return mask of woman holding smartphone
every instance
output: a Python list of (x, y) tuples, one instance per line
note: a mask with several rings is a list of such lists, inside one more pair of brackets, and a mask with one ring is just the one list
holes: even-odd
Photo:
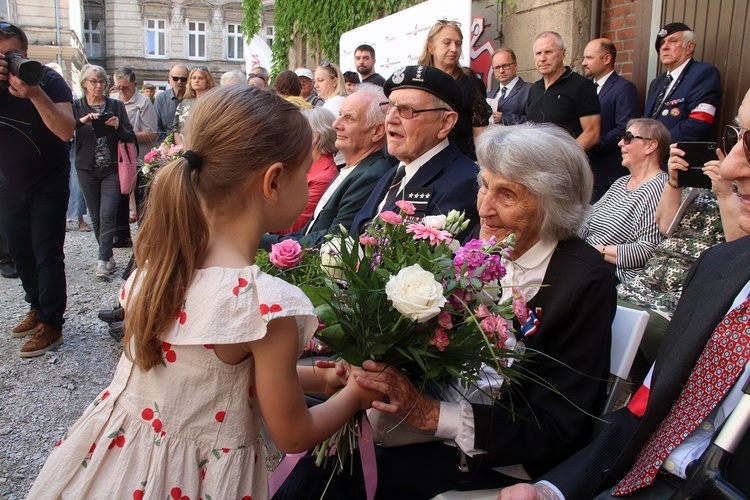
[(116, 225), (116, 214), (121, 195), (117, 168), (118, 156), (117, 152), (118, 142), (132, 142), (136, 139), (123, 104), (119, 101), (106, 97), (107, 76), (103, 68), (93, 65), (87, 65), (82, 68), (81, 77), (83, 97), (74, 102), (73, 110), (76, 121), (75, 143), (76, 155), (75, 165), (81, 190), (87, 205), (99, 247), (94, 280), (108, 282), (116, 267), (112, 249)]

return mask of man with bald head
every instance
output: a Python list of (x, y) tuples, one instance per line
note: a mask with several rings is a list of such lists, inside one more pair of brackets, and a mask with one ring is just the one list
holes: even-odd
[(385, 134), (385, 116), (379, 104), (385, 100), (382, 88), (374, 84), (361, 83), (358, 91), (345, 98), (339, 111), (339, 117), (332, 123), (337, 135), (335, 146), (345, 158), (345, 165), (323, 194), (310, 220), (300, 231), (281, 236), (272, 234), (263, 235), (260, 247), (269, 250), (272, 244), (285, 239), (296, 239), (305, 247), (316, 246), (323, 242), (326, 234), (338, 232), (340, 225), (348, 229), (356, 215), (362, 207), (375, 186), (391, 167), (391, 162), (384, 156)]
[(564, 66), (565, 49), (562, 37), (557, 32), (548, 31), (538, 34), (533, 45), (535, 64), (542, 78), (533, 84), (529, 92), (526, 114), (527, 121), (538, 123), (554, 123), (568, 130), (586, 152), (598, 143), (600, 134), (600, 105), (593, 84), (583, 76), (576, 73), (568, 66)]
[(600, 132), (599, 143), (588, 151), (594, 178), (594, 191), (591, 203), (596, 202), (609, 188), (616, 179), (629, 173), (621, 164), (622, 158), (618, 143), (625, 132), (628, 120), (640, 116), (640, 109), (636, 87), (633, 83), (621, 77), (614, 69), (617, 51), (612, 41), (605, 38), (599, 38), (588, 43), (584, 50), (583, 67), (584, 75), (591, 78), (596, 89), (601, 107)]
[(693, 60), (693, 56), (696, 46), (694, 40), (695, 36), (688, 25), (681, 23), (668, 23), (657, 34), (655, 47), (666, 71), (653, 80), (649, 87), (648, 96), (643, 116), (655, 119), (663, 123), (671, 133), (671, 142), (711, 140), (711, 127), (720, 104), (722, 94), (719, 70), (710, 64)]
[(175, 64), (170, 70), (168, 74), (169, 88), (155, 97), (154, 105), (157, 116), (157, 139), (160, 143), (172, 132), (176, 108), (183, 98), (187, 87), (187, 83), (189, 72), (188, 68), (183, 64)]

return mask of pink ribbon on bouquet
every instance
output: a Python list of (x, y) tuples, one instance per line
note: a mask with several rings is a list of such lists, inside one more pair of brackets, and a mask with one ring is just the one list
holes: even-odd
[[(376, 461), (372, 428), (366, 416), (365, 416), (357, 426), (359, 431), (359, 447), (362, 469), (365, 485), (366, 496), (367, 500), (374, 500), (375, 495), (377, 488), (377, 465)], [(298, 463), (307, 453), (288, 454), (284, 456), (278, 466), (271, 475), (268, 481), (269, 493), (269, 499), (273, 497), (291, 473)]]

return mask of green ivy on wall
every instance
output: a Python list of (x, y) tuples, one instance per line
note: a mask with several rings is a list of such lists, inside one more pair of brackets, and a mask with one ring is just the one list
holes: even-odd
[(261, 18), (263, 9), (262, 0), (242, 0), (244, 14), (243, 21), (241, 25), (241, 30), (245, 38), (249, 43), (256, 34), (260, 31), (261, 25)]
[[(339, 52), (339, 37), (345, 32), (408, 7), (418, 4), (424, 0), (276, 0), (274, 18), (275, 34), (272, 50), (274, 61), (273, 73), (277, 73), (288, 68), (288, 52), (297, 43), (309, 43), (311, 50), (322, 55), (323, 59), (337, 60)], [(246, 36), (251, 39), (250, 28), (258, 24), (262, 10), (261, 0), (242, 0), (245, 11), (245, 21), (243, 29), (247, 26)], [(251, 34), (257, 33), (258, 27)]]

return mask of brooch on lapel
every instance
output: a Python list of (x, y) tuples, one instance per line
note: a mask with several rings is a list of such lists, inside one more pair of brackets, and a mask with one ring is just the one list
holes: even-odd
[(542, 307), (536, 307), (533, 311), (529, 309), (528, 314), (529, 315), (527, 321), (521, 327), (521, 335), (525, 338), (530, 336), (537, 332), (540, 326), (540, 319), (538, 319), (542, 317)]

